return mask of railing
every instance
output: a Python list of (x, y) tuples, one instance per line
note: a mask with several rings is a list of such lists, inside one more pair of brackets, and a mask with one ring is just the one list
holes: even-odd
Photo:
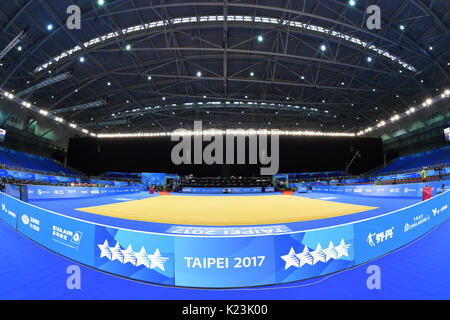
[(450, 166), (450, 162), (444, 162), (446, 163), (441, 163), (433, 165), (423, 166), (419, 167), (402, 170), (401, 170), (386, 172), (381, 173), (383, 174), (373, 175), (370, 176), (382, 176), (396, 174), (406, 173), (415, 172), (420, 172), (424, 166), (428, 169), (433, 169), (438, 167), (442, 165), (445, 168)]
[[(71, 178), (88, 179), (94, 179), (108, 181), (130, 181), (130, 179), (112, 178), (96, 177), (92, 176), (76, 175), (69, 175), (67, 174), (49, 171), (45, 171), (32, 169), (27, 169), (19, 167), (14, 166), (10, 166), (0, 163), (0, 169), (16, 171), (21, 172), (34, 174), (38, 174), (54, 176), (59, 176)], [(131, 179), (132, 182), (139, 182), (141, 181), (135, 179)]]

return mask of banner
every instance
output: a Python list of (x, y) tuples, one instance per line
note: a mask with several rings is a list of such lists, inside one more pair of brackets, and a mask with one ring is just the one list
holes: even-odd
[(448, 193), (431, 199), (414, 206), (403, 209), (397, 212), (359, 222), (354, 224), (355, 239), (356, 245), (356, 264), (360, 264), (378, 257), (405, 245), (424, 234), (448, 218)]
[(187, 187), (182, 187), (182, 192), (185, 193), (198, 193), (215, 194), (230, 193), (234, 194), (241, 193), (262, 193), (262, 188), (260, 187), (249, 187), (237, 188), (233, 187), (229, 188), (207, 188)]
[(395, 185), (381, 185), (375, 186), (371, 185), (357, 186), (313, 186), (312, 191), (316, 192), (331, 193), (355, 195), (371, 196), (394, 197), (422, 197), (423, 187), (431, 187), (433, 195), (444, 191), (450, 189), (450, 185), (445, 184), (447, 181), (440, 182), (418, 183)]
[(35, 241), (45, 247), (73, 260), (92, 266), (93, 264), (93, 253), (95, 226), (94, 224), (55, 214), (51, 212), (16, 200), (5, 203), (7, 209), (17, 214), (17, 230), (29, 238)]
[(138, 280), (168, 285), (175, 285), (174, 254), (174, 238), (170, 236), (158, 235), (135, 231), (124, 230), (110, 227), (96, 226), (94, 248), (95, 257), (93, 267), (111, 273)]
[(141, 179), (142, 187), (146, 189), (149, 187), (153, 185), (157, 186), (161, 186), (164, 185), (166, 174), (164, 173), (142, 173), (141, 175)]
[(62, 199), (73, 198), (88, 197), (119, 194), (136, 193), (140, 192), (140, 187), (73, 187), (51, 186), (27, 185), (29, 186), (24, 186), (28, 191), (28, 200), (53, 199)]

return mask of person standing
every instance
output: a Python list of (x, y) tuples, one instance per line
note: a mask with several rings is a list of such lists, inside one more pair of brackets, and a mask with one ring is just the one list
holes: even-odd
[(422, 181), (425, 182), (426, 178), (426, 170), (425, 172), (426, 167), (423, 167), (422, 171), (421, 172)]

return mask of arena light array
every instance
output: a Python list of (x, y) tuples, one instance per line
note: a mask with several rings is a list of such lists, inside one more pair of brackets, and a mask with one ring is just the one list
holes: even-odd
[[(409, 108), (408, 110), (403, 113), (394, 115), (390, 118), (390, 122), (393, 123), (405, 117), (410, 116), (417, 111), (423, 109), (427, 108), (433, 104), (433, 103), (438, 101), (442, 99), (450, 97), (450, 89), (445, 89), (442, 94), (436, 96), (436, 97), (432, 98), (428, 98), (420, 104), (414, 107)], [(369, 127), (360, 131), (355, 135), (359, 136), (363, 135), (366, 133), (370, 132), (375, 129), (380, 129), (380, 128), (385, 126), (386, 125), (386, 121), (381, 121), (375, 126), (377, 127)]]
[[(418, 71), (415, 67), (402, 60), (397, 56), (390, 53), (386, 50), (379, 48), (372, 44), (364, 41), (356, 37), (342, 33), (338, 31), (311, 24), (268, 17), (229, 15), (225, 17), (222, 15), (211, 15), (213, 16), (186, 17), (167, 20), (163, 20), (129, 27), (97, 37), (83, 43), (83, 47), (87, 48), (106, 41), (119, 38), (125, 35), (166, 26), (180, 24), (192, 24), (206, 22), (225, 21), (229, 21), (247, 23), (249, 22), (287, 26), (292, 29), (299, 29), (311, 31), (323, 34), (336, 39), (345, 41), (356, 45), (385, 57), (393, 62), (398, 64), (402, 67), (413, 72)], [(65, 58), (72, 56), (82, 51), (82, 47), (78, 45), (55, 56), (48, 61), (35, 68), (34, 72), (37, 73), (47, 69), (54, 64)]]
[(311, 131), (291, 131), (272, 129), (229, 129), (223, 130), (211, 129), (199, 131), (181, 130), (177, 131), (167, 132), (150, 132), (128, 133), (115, 133), (97, 134), (97, 138), (131, 138), (154, 137), (161, 137), (174, 135), (179, 136), (219, 135), (267, 135), (276, 134), (284, 136), (288, 135), (291, 136), (316, 136), (339, 137), (355, 137), (354, 133), (329, 132)]
[(0, 90), (0, 94), (15, 103), (33, 111), (34, 112), (38, 113), (42, 116), (48, 118), (77, 130), (78, 131), (92, 136), (96, 136), (96, 134), (91, 134), (90, 132), (83, 128), (78, 128), (78, 126), (72, 123), (67, 122), (62, 118), (53, 115), (48, 111), (44, 109), (39, 108), (26, 101), (19, 98), (13, 94), (5, 90), (1, 89)]
[(300, 110), (305, 112), (312, 113), (310, 112), (318, 113), (324, 116), (330, 116), (334, 115), (327, 110), (320, 110), (317, 108), (290, 104), (270, 103), (263, 102), (241, 101), (212, 101), (204, 102), (200, 101), (198, 102), (186, 102), (182, 104), (177, 104), (148, 106), (143, 108), (135, 108), (111, 114), (114, 119), (136, 115), (148, 113), (148, 112), (163, 111), (167, 108), (176, 107), (182, 108), (187, 107), (191, 107), (195, 105), (203, 106), (220, 107), (225, 107), (229, 105), (238, 105), (241, 107), (246, 107), (251, 108), (260, 106), (262, 107), (279, 108), (286, 111), (294, 110)]

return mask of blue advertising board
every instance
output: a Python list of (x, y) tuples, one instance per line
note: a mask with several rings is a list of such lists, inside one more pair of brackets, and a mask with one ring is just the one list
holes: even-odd
[(164, 185), (166, 174), (167, 173), (142, 173), (141, 176), (141, 181), (142, 187), (146, 189), (151, 186), (154, 185), (156, 186), (160, 186)]
[(87, 222), (67, 217), (39, 208), (5, 195), (2, 196), (2, 206), (4, 206), (5, 210), (13, 212), (16, 216), (17, 222), (17, 230), (26, 236), (47, 248), (56, 252), (64, 256), (88, 265), (93, 265), (93, 245), (95, 229), (95, 225)]
[(217, 237), (211, 238), (206, 241), (200, 237), (175, 237), (175, 285), (179, 286), (196, 287), (202, 287), (206, 283), (211, 287), (219, 288), (224, 287), (233, 287), (265, 285), (275, 283), (275, 257), (273, 248), (274, 242), (274, 236), (266, 236), (262, 237)]
[(215, 194), (230, 193), (234, 194), (243, 193), (262, 193), (262, 188), (260, 187), (247, 187), (237, 188), (233, 187), (229, 188), (207, 188), (187, 187), (182, 187), (182, 192), (185, 193), (196, 193)]
[(17, 201), (14, 201), (15, 198), (2, 193), (1, 194), (1, 202), (0, 219), (6, 223), (11, 227), (15, 229), (16, 229), (17, 223), (17, 210), (14, 210), (14, 206), (16, 202)]
[(344, 226), (328, 228), (304, 232), (292, 233), (275, 237), (275, 247), (277, 260), (276, 267), (276, 283), (283, 283), (306, 279), (323, 275), (349, 268), (355, 265), (355, 244), (352, 224)]
[[(342, 186), (313, 186), (312, 191), (316, 192), (357, 195), (370, 196), (395, 197), (422, 197), (423, 188), (427, 187), (431, 187), (433, 195), (443, 191), (448, 190), (450, 186), (446, 185), (446, 181), (442, 182), (417, 183), (397, 185), (380, 185)], [(442, 187), (445, 183), (444, 190)]]
[(447, 197), (439, 196), (421, 203), (417, 206), (412, 206), (401, 210), (396, 213), (392, 213), (358, 222), (354, 224), (355, 239), (357, 244), (356, 253), (356, 264), (360, 264), (378, 257), (405, 245), (429, 231), (448, 217), (448, 201)]
[(76, 198), (97, 196), (108, 195), (120, 194), (135, 193), (140, 192), (140, 188), (136, 187), (74, 187), (52, 186), (30, 185), (26, 186), (29, 200), (52, 199), (59, 199)]
[(175, 285), (174, 264), (174, 238), (170, 236), (125, 230), (101, 226), (96, 226), (95, 239), (94, 247), (95, 251), (94, 267), (107, 272), (138, 280), (169, 285)]

